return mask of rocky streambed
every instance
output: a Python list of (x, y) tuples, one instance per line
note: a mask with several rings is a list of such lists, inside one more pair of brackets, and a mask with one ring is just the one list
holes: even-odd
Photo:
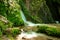
[(18, 36), (15, 38), (11, 37), (11, 39), (6, 37), (7, 36), (2, 37), (2, 39), (1, 40), (60, 40), (60, 38), (48, 36), (43, 34), (38, 35), (40, 36), (29, 38), (25, 38), (23, 37), (22, 39)]
[[(23, 28), (25, 32), (21, 32), (20, 34), (15, 37), (9, 36), (11, 37), (4, 36), (0, 37), (0, 40), (60, 40), (60, 38), (56, 37), (49, 36), (45, 34), (41, 33), (36, 33), (32, 31), (36, 31), (38, 29), (35, 27), (26, 27), (24, 28)], [(28, 32), (29, 33), (26, 32), (27, 30)], [(58, 26), (57, 28), (59, 28)], [(19, 28), (18, 27), (18, 29), (19, 29)], [(23, 30), (22, 29), (22, 31), (23, 31)]]
[[(21, 36), (18, 36), (16, 40), (60, 40), (60, 38), (57, 38), (57, 37), (51, 37), (51, 36), (48, 36), (44, 34), (39, 34), (39, 35), (37, 34), (39, 36), (31, 37), (29, 36), (29, 34), (28, 34), (22, 37), (21, 39)], [(31, 36), (33, 35), (31, 34)], [(26, 37), (28, 35), (28, 37)], [(30, 38), (29, 38), (30, 37)]]

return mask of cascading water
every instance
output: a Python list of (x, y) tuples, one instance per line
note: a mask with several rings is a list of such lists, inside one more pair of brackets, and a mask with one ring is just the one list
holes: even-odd
[(31, 22), (26, 20), (26, 18), (23, 13), (21, 9), (20, 12), (22, 18), (24, 22), (24, 23), (28, 24), (25, 26), (36, 26), (41, 24), (35, 24)]
[(26, 21), (26, 19), (21, 9), (20, 12), (22, 18), (25, 23)]
[(28, 33), (23, 31), (23, 29), (21, 29), (21, 35), (20, 33), (17, 37), (17, 40), (33, 40), (33, 38), (36, 38), (40, 35), (40, 36), (44, 36), (46, 35), (35, 33), (36, 32), (32, 32)]
[[(23, 31), (23, 29), (21, 29), (21, 33), (22, 34), (18, 35), (17, 40), (29, 39), (34, 38), (32, 37), (37, 37), (38, 36), (37, 33), (33, 32), (33, 31), (29, 33)], [(25, 26), (30, 26), (31, 27), (32, 26), (36, 26), (41, 24), (35, 24), (26, 20), (26, 18), (23, 13), (21, 9), (20, 12), (20, 13), (23, 20), (25, 24), (28, 24)]]

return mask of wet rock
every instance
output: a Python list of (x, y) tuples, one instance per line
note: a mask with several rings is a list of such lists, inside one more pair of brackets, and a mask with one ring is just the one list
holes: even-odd
[[(17, 39), (16, 40), (60, 40), (60, 38), (52, 37), (43, 34), (42, 35), (41, 34), (36, 37), (32, 37), (32, 38), (26, 38), (25, 36), (21, 38), (21, 37), (17, 37)], [(41, 36), (40, 36), (41, 35)]]

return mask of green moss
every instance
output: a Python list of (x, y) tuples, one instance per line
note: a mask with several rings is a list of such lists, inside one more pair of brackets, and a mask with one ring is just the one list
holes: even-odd
[(7, 11), (4, 1), (0, 1), (0, 15), (6, 16), (6, 9)]
[(40, 33), (38, 32), (45, 33), (46, 33), (46, 29), (49, 27), (45, 26), (38, 26), (38, 31), (36, 32)]
[(1, 21), (0, 22), (0, 29), (3, 31), (9, 26), (7, 25)]
[(0, 38), (2, 35), (2, 31), (0, 29)]
[(20, 30), (18, 29), (13, 29), (11, 32), (13, 36), (15, 36), (19, 34), (20, 34)]
[(39, 33), (43, 33), (47, 35), (56, 37), (60, 37), (60, 28), (58, 31), (57, 28), (45, 26), (38, 26), (38, 28), (37, 32)]
[(56, 28), (47, 28), (46, 31), (47, 34), (52, 36), (56, 36), (57, 35), (57, 31)]
[(4, 35), (5, 32), (7, 28), (8, 28), (12, 27), (12, 23), (6, 19), (6, 17), (0, 15), (0, 35)]

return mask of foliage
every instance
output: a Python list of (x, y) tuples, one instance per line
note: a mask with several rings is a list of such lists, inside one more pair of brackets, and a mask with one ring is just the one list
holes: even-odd
[(0, 4), (1, 5), (0, 8), (1, 8), (0, 11), (0, 15), (2, 15), (8, 19), (9, 21), (13, 23), (13, 27), (14, 26), (24, 25), (24, 23), (21, 17), (20, 12), (21, 9), (19, 3), (18, 5), (18, 1), (14, 0), (3, 0), (5, 1), (1, 1)]
[(60, 28), (58, 31), (57, 28), (45, 26), (38, 26), (38, 28), (37, 32), (40, 33), (44, 33), (50, 36), (59, 37), (60, 37)]
[(46, 33), (46, 29), (49, 28), (47, 26), (43, 26), (39, 27), (38, 25), (38, 31), (36, 32), (39, 32)]
[[(8, 13), (7, 14), (8, 16), (7, 16), (7, 19), (13, 23), (14, 26), (24, 25), (24, 23), (21, 17), (20, 12), (21, 9), (20, 9), (20, 5), (18, 4), (17, 1), (14, 0), (11, 0), (12, 1), (12, 5), (9, 0), (9, 5), (8, 6), (9, 6), (8, 8)], [(9, 5), (10, 5), (10, 6)]]
[(0, 35), (3, 35), (4, 31), (8, 28), (9, 25), (7, 25), (1, 21), (0, 22)]
[(9, 28), (6, 30), (4, 32), (5, 35), (10, 36), (16, 37), (19, 33), (20, 35), (20, 29), (18, 29), (14, 27), (13, 28)]
[(7, 28), (8, 28), (12, 27), (12, 23), (6, 19), (7, 18), (1, 15), (0, 16), (0, 35), (3, 35)]
[(0, 38), (2, 35), (2, 31), (0, 29)]
[(56, 28), (48, 28), (46, 31), (47, 34), (52, 36), (56, 36), (60, 35), (60, 34), (57, 34), (57, 32)]
[(0, 0), (0, 15), (6, 16), (6, 12), (7, 10), (5, 4), (3, 0), (2, 1)]
[(2, 31), (6, 30), (9, 26), (10, 25), (3, 23), (5, 22), (0, 21), (0, 28)]
[[(19, 4), (21, 6), (21, 10), (22, 10), (28, 21), (31, 21), (35, 23), (41, 23), (37, 20), (32, 15), (30, 12), (27, 8), (24, 2), (25, 0), (22, 1), (22, 0), (19, 0)], [(33, 20), (33, 21), (32, 21)]]
[(11, 31), (11, 35), (14, 36), (18, 35), (19, 33), (20, 35), (20, 30), (18, 29), (12, 29)]

